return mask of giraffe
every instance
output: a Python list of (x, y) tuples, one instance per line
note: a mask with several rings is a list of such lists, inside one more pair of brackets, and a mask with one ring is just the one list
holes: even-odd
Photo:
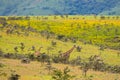
[(69, 58), (71, 53), (76, 47), (76, 45), (74, 45), (71, 49), (61, 54), (61, 58), (65, 59), (65, 61), (68, 61)]
[(36, 57), (40, 56), (41, 53), (40, 52), (43, 47), (40, 47), (37, 51), (36, 50), (34, 54)]

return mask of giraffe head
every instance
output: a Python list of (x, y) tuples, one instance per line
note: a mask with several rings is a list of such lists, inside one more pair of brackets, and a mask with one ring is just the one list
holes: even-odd
[(39, 56), (41, 54), (40, 50), (44, 47), (38, 47), (40, 48), (36, 51), (35, 51), (34, 55), (35, 53), (35, 56)]

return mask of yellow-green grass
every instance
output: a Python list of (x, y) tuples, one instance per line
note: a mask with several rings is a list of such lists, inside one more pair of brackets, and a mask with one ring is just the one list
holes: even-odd
[[(21, 47), (20, 46), (20, 44), (22, 41), (25, 45), (25, 50), (23, 51), (20, 50), (20, 48), (19, 49), (19, 52), (17, 53), (22, 54), (31, 54), (29, 53), (33, 54), (35, 52), (33, 51), (29, 51), (28, 49), (32, 47), (30, 46), (35, 46), (37, 50), (38, 49), (42, 46), (43, 47), (41, 51), (41, 53), (45, 53), (44, 52), (50, 55), (51, 56), (57, 55), (60, 53), (57, 53), (61, 50), (62, 52), (66, 52), (68, 50), (74, 45), (78, 45), (82, 47), (82, 51), (80, 52), (78, 52), (75, 50), (71, 53), (70, 60), (74, 59), (79, 56), (83, 59), (87, 60), (87, 58), (88, 58), (92, 55), (97, 55), (101, 53), (101, 56), (104, 61), (109, 64), (114, 65), (120, 65), (120, 57), (116, 54), (120, 51), (116, 50), (106, 49), (103, 51), (99, 50), (99, 47), (97, 46), (86, 44), (86, 45), (81, 42), (78, 42), (78, 41), (75, 43), (69, 42), (71, 41), (67, 42), (63, 42), (55, 39), (49, 39), (48, 40), (43, 37), (41, 37), (41, 36), (37, 34), (29, 36), (28, 37), (20, 35), (21, 36), (13, 35), (7, 35), (7, 34), (3, 32), (1, 33), (2, 37), (1, 39), (0, 37), (0, 49), (5, 53), (15, 53), (14, 48), (14, 47), (18, 46), (16, 47)], [(53, 40), (57, 42), (57, 45), (54, 47), (51, 45), (51, 41)], [(47, 48), (49, 47), (53, 48), (53, 49), (48, 52)]]
[[(34, 16), (32, 16), (31, 15), (30, 20), (7, 20), (8, 24), (10, 24), (14, 26), (16, 24), (26, 27), (26, 28), (30, 26), (33, 28), (37, 29), (39, 31), (45, 30), (53, 32), (58, 35), (62, 34), (63, 35), (70, 37), (78, 37), (83, 40), (87, 41), (92, 40), (93, 45), (86, 44), (85, 46), (82, 42), (73, 43), (69, 42), (64, 42), (54, 39), (50, 39), (48, 40), (40, 36), (40, 34), (31, 32), (29, 32), (30, 36), (19, 35), (19, 36), (14, 34), (10, 35), (8, 35), (5, 33), (6, 29), (5, 28), (2, 32), (0, 29), (0, 36), (1, 34), (2, 38), (0, 38), (0, 48), (6, 53), (15, 53), (14, 48), (15, 47), (17, 46), (20, 47), (20, 43), (23, 42), (25, 45), (25, 49), (26, 50), (22, 51), (19, 49), (19, 54), (24, 54), (35, 53), (27, 50), (32, 47), (30, 46), (35, 46), (37, 50), (38, 49), (42, 46), (44, 48), (40, 51), (43, 53), (44, 52), (48, 54), (52, 55), (52, 54), (57, 55), (58, 55), (58, 51), (60, 51), (64, 52), (70, 49), (74, 44), (78, 45), (82, 47), (82, 51), (80, 52), (78, 52), (75, 50), (71, 53), (70, 60), (75, 58), (78, 56), (86, 60), (86, 58), (90, 57), (91, 55), (100, 54), (101, 52), (101, 56), (105, 61), (107, 63), (116, 65), (120, 65), (120, 57), (117, 56), (118, 50), (105, 49), (105, 51), (100, 51), (99, 48), (100, 47), (94, 46), (94, 43), (102, 44), (103, 45), (105, 44), (113, 47), (113, 48), (117, 46), (118, 48), (120, 44), (119, 42), (113, 42), (112, 39), (116, 36), (115, 31), (116, 28), (118, 30), (117, 37), (120, 37), (120, 19), (113, 19), (114, 16), (106, 16), (111, 18), (103, 20), (101, 20), (99, 15), (97, 19), (92, 16), (80, 16), (76, 15), (78, 16), (69, 16), (69, 18), (66, 18), (64, 19), (59, 16), (56, 17), (59, 19), (54, 19), (54, 16), (39, 16), (38, 18)], [(57, 44), (55, 47), (52, 47), (53, 49), (54, 50), (50, 50), (49, 53), (48, 53), (47, 48), (52, 46), (51, 45), (51, 41), (54, 40), (58, 43)], [(97, 31), (96, 28), (96, 26), (100, 26), (101, 30)], [(108, 28), (112, 30), (109, 32), (106, 31), (108, 29)], [(110, 40), (110, 42), (108, 41), (105, 42), (105, 38), (106, 39)], [(48, 17), (48, 19), (43, 19), (41, 18)], [(72, 19), (76, 17), (80, 19)], [(104, 32), (105, 30), (106, 32), (104, 35)], [(21, 32), (20, 30), (17, 31)], [(85, 19), (82, 18), (84, 17)], [(97, 37), (95, 36), (98, 35)], [(6, 18), (8, 18), (7, 16)], [(38, 19), (39, 17), (40, 19)], [(107, 37), (106, 35), (107, 33)]]
[[(11, 70), (15, 70), (17, 74), (21, 75), (20, 80), (52, 80), (51, 77), (51, 72), (49, 75), (49, 70), (48, 72), (45, 68), (46, 63), (43, 65), (42, 66), (40, 62), (35, 62), (37, 61), (32, 62), (29, 64), (22, 64), (20, 60), (6, 59), (2, 59), (1, 58), (0, 63), (3, 63), (5, 65), (2, 69), (1, 67), (0, 70), (3, 70), (1, 71), (7, 73), (7, 76), (0, 76), (0, 80), (7, 80), (7, 79), (10, 75), (11, 74)], [(100, 72), (89, 70), (87, 73), (87, 78), (91, 76), (92, 76), (92, 80), (113, 80), (117, 79), (119, 80), (120, 78), (120, 74), (114, 74), (106, 72)], [(74, 67), (70, 66), (71, 65), (59, 64), (54, 64), (53, 62), (52, 67), (62, 70), (66, 67), (67, 67), (71, 70), (70, 74), (73, 75), (77, 76), (73, 79), (70, 80), (85, 80), (87, 79), (83, 77), (82, 72), (79, 68), (78, 66)]]
[[(33, 28), (37, 29), (39, 31), (46, 30), (53, 32), (58, 35), (61, 34), (69, 37), (73, 37), (75, 36), (79, 37), (84, 40), (88, 40), (92, 39), (93, 41), (92, 43), (94, 44), (96, 42), (102, 44), (106, 44), (107, 42), (104, 42), (104, 39), (111, 39), (115, 36), (115, 32), (114, 29), (118, 29), (118, 38), (120, 35), (120, 20), (112, 19), (113, 16), (110, 17), (110, 19), (100, 20), (100, 16), (99, 15), (97, 19), (94, 18), (94, 16), (69, 16), (69, 19), (64, 19), (57, 15), (58, 19), (54, 19), (54, 16), (44, 16), (43, 18), (45, 17), (49, 17), (48, 18), (47, 20), (44, 19), (40, 19), (40, 20), (34, 17), (29, 17), (32, 19), (28, 20), (11, 20), (7, 21), (8, 23), (13, 25), (17, 24), (21, 26), (23, 26), (27, 28), (29, 25)], [(38, 48), (42, 46), (43, 47), (41, 51), (41, 53), (45, 53), (44, 52), (50, 55), (51, 56), (58, 55), (60, 50), (63, 52), (65, 52), (70, 49), (73, 45), (78, 45), (82, 47), (82, 51), (81, 52), (77, 52), (76, 50), (73, 51), (70, 56), (70, 60), (71, 60), (79, 56), (83, 59), (81, 60), (86, 60), (86, 62), (91, 55), (96, 55), (101, 54), (101, 58), (103, 59), (105, 63), (112, 65), (120, 65), (120, 56), (116, 55), (119, 51), (120, 50), (106, 49), (103, 51), (99, 50), (99, 47), (94, 45), (86, 44), (81, 43), (83, 42), (78, 41), (75, 43), (70, 42), (72, 41), (64, 42), (60, 41), (53, 38), (53, 39), (47, 39), (41, 36), (40, 35), (39, 33), (29, 32), (29, 36), (24, 36), (23, 34), (19, 35), (13, 34), (6, 34), (6, 28), (2, 29), (4, 30), (0, 30), (0, 40), (0, 49), (5, 53), (15, 53), (14, 48), (15, 46), (20, 47), (20, 43), (23, 42), (25, 45), (25, 49), (23, 52), (19, 47), (19, 52), (16, 53), (21, 54), (34, 54), (34, 51), (27, 50), (33, 46), (35, 46), (37, 50)], [(51, 75), (48, 75), (48, 71), (45, 69), (45, 65), (41, 66), (41, 63), (39, 62), (32, 62), (29, 64), (23, 64), (19, 61), (21, 60), (5, 59), (0, 59), (0, 63), (2, 63), (6, 66), (0, 69), (1, 70), (9, 75), (5, 76), (7, 77), (1, 76), (0, 75), (0, 80), (7, 80), (7, 79), (10, 75), (10, 70), (15, 70), (16, 72), (17, 73), (21, 75), (21, 76), (20, 80), (52, 80), (51, 77)], [(93, 80), (111, 80), (120, 79), (120, 75), (119, 74), (115, 74), (104, 72), (97, 72), (90, 70), (89, 69), (87, 76), (88, 77), (93, 76)], [(67, 66), (71, 69), (71, 73), (72, 75), (76, 75), (75, 79), (80, 80), (80, 79), (85, 80), (80, 69), (78, 69), (78, 66), (72, 67), (70, 65), (60, 64), (54, 64), (53, 62), (52, 66), (54, 67), (62, 70)], [(105, 36), (102, 32), (107, 30), (107, 28), (111, 28), (111, 31), (108, 33), (106, 33), (110, 35), (109, 36)], [(51, 44), (51, 41), (53, 40), (57, 42), (57, 45), (53, 47)], [(96, 31), (96, 29), (95, 24), (96, 26), (100, 25), (101, 29), (102, 27), (101, 31)], [(119, 45), (119, 43), (118, 42), (114, 44), (113, 42), (108, 42), (108, 44), (113, 45)], [(54, 48), (48, 52), (47, 49), (49, 47)], [(83, 36), (81, 35), (85, 33), (90, 36), (83, 35), (85, 36)], [(75, 17), (80, 18), (78, 19), (71, 19)], [(98, 34), (97, 38), (96, 38), (95, 34)], [(77, 28), (80, 27), (76, 24), (79, 24), (81, 28)], [(18, 29), (19, 33), (20, 32), (22, 31)], [(41, 15), (40, 18), (41, 18), (43, 17)], [(72, 26), (70, 25), (75, 24)], [(82, 18), (86, 17), (85, 18), (85, 19)], [(107, 24), (108, 26), (105, 25)], [(2, 26), (1, 24), (0, 27)], [(48, 26), (49, 24), (49, 28)], [(49, 29), (50, 26), (50, 30)]]
[[(89, 42), (91, 40), (93, 44), (102, 45), (109, 47), (109, 48), (118, 49), (119, 46), (120, 48), (120, 44), (115, 42), (112, 41), (115, 41), (115, 37), (120, 37), (120, 19), (113, 19), (113, 16), (106, 16), (111, 18), (107, 19), (109, 18), (104, 19), (100, 19), (99, 17), (100, 17), (99, 15), (97, 19), (96, 17), (95, 19), (94, 16), (69, 16), (69, 18), (61, 18), (60, 16), (56, 16), (59, 18), (55, 19), (54, 20), (54, 16), (39, 16), (38, 18), (33, 16), (32, 17), (31, 15), (30, 20), (8, 20), (7, 22), (10, 24), (17, 24), (21, 26), (24, 26), (26, 28), (30, 26), (31, 27), (39, 31), (44, 31), (44, 30), (55, 33), (55, 34), (59, 35), (63, 35), (67, 37), (76, 37), (87, 42)], [(48, 19), (43, 19), (46, 17), (48, 17)], [(72, 19), (76, 17), (79, 19)], [(81, 18), (84, 17), (85, 19)]]

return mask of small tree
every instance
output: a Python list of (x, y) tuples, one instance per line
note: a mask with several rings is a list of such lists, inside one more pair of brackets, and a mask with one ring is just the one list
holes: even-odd
[(105, 19), (105, 16), (101, 16), (100, 19), (103, 20)]
[(3, 17), (1, 17), (0, 20), (0, 24), (4, 25), (3, 26), (7, 25), (7, 22), (5, 18)]
[(14, 47), (14, 51), (17, 52), (18, 52), (18, 47), (16, 47), (18, 46)]
[(55, 80), (70, 80), (76, 76), (73, 76), (69, 74), (70, 70), (70, 68), (69, 70), (67, 66), (63, 71), (57, 69), (53, 71), (52, 79)]
[(52, 46), (56, 46), (57, 43), (55, 41), (51, 41), (51, 44)]
[(52, 59), (54, 63), (58, 63), (62, 61), (61, 60), (59, 56), (53, 56)]
[(20, 43), (21, 46), (20, 47), (22, 51), (23, 51), (25, 47), (24, 43)]
[(100, 46), (99, 50), (104, 51), (105, 47), (104, 46)]
[(35, 58), (34, 54), (29, 53), (27, 56), (28, 56), (28, 57), (31, 61), (35, 60)]
[(11, 74), (11, 77), (7, 80), (19, 80), (19, 77), (21, 77), (17, 74)]
[(2, 57), (3, 56), (3, 52), (0, 48), (0, 57)]
[(36, 50), (34, 45), (33, 47), (32, 45), (31, 50), (34, 51)]
[(51, 61), (49, 59), (46, 65), (46, 68), (44, 69), (47, 69), (49, 74), (52, 72), (50, 71), (56, 68), (52, 67)]
[(76, 47), (77, 52), (81, 52), (81, 49), (83, 49), (79, 46)]
[(50, 59), (49, 55), (45, 54), (47, 53), (42, 53), (41, 55), (37, 57), (37, 60), (41, 62), (43, 65), (45, 61), (46, 62)]
[(72, 66), (80, 65), (81, 63), (81, 59), (79, 55), (76, 59), (74, 59), (71, 61), (70, 62)]
[(82, 63), (80, 68), (82, 69), (84, 77), (85, 76), (86, 78), (87, 74), (87, 73), (89, 69), (89, 64), (90, 66), (89, 62), (84, 62)]
[(91, 56), (89, 59), (90, 68), (96, 71), (105, 71), (106, 65), (99, 55), (93, 55), (95, 56)]
[(19, 80), (20, 76), (21, 75), (16, 74), (15, 71), (10, 71), (12, 72), (9, 78), (7, 79), (10, 80)]

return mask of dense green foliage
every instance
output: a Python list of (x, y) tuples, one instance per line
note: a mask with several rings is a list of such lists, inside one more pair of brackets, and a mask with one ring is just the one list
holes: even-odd
[(55, 70), (53, 71), (53, 75), (52, 76), (53, 80), (70, 80), (75, 76), (73, 76), (69, 74), (70, 70), (67, 66), (63, 71), (59, 70)]

